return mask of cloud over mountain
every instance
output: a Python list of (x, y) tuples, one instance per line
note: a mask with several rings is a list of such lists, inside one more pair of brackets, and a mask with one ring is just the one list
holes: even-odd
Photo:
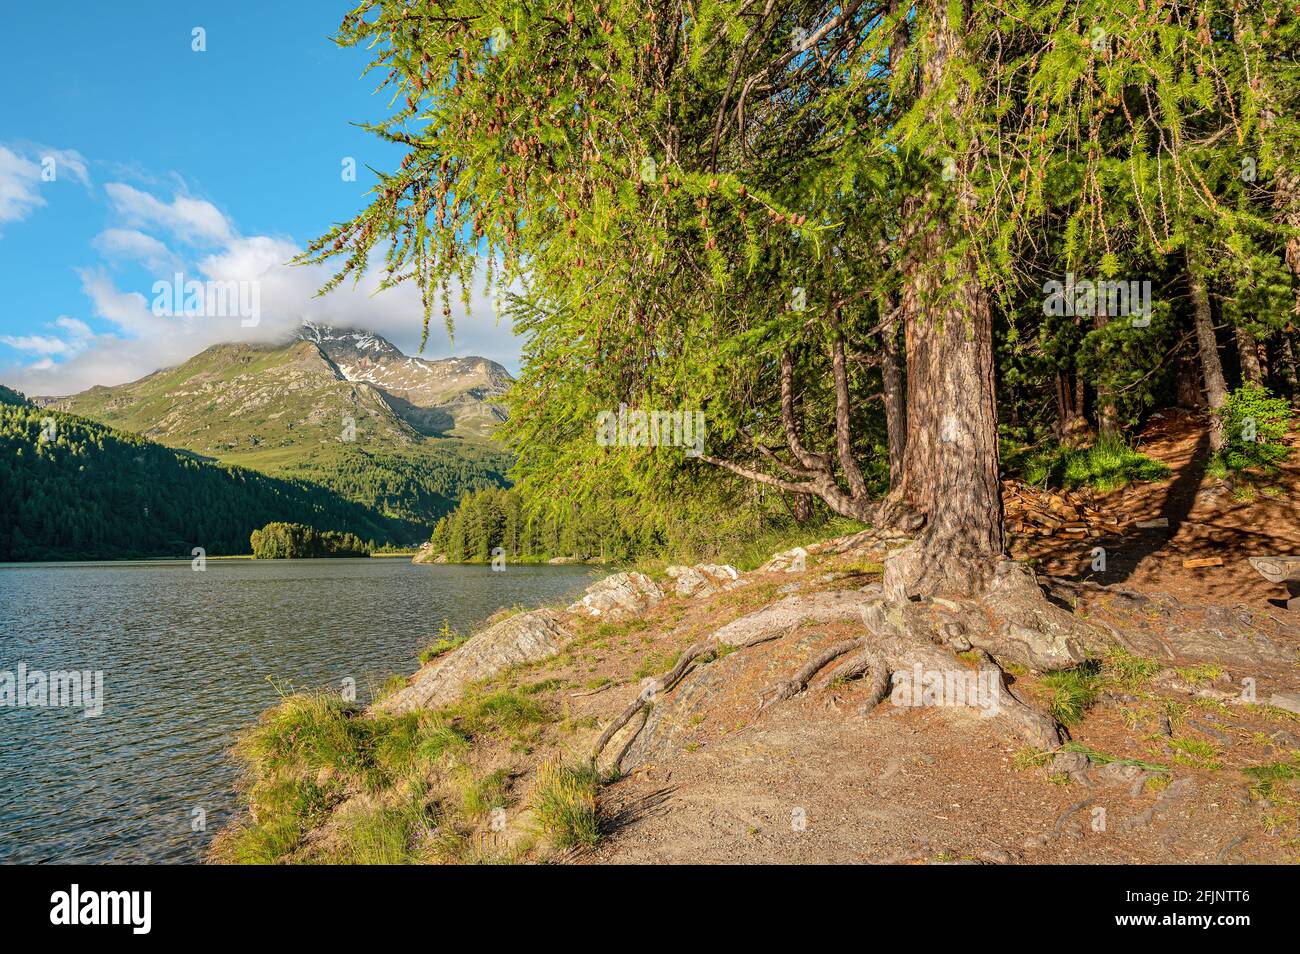
[[(121, 182), (108, 182), (103, 188), (112, 222), (91, 243), (104, 262), (77, 270), (92, 313), (83, 317), (65, 316), (19, 335), (9, 335), (1, 342), (26, 356), (24, 361), (0, 369), (0, 380), (29, 394), (70, 394), (94, 385), (116, 385), (176, 364), (214, 344), (229, 342), (267, 343), (287, 340), (307, 319), (327, 326), (362, 328), (381, 334), (410, 354), (419, 351), (422, 311), (417, 288), (407, 284), (378, 293), (380, 276), (372, 270), (357, 286), (346, 284), (323, 298), (315, 295), (332, 271), (326, 266), (290, 266), (301, 247), (286, 236), (242, 235), (232, 220), (212, 202), (179, 192), (167, 197)], [(506, 321), (498, 323), (480, 284), (472, 291), (470, 316), (453, 288), (454, 347), (437, 317), (431, 324), (424, 357), (478, 355), (517, 369), (519, 348)], [(155, 305), (173, 300), (171, 288), (193, 282), (255, 288), (259, 314), (255, 323), (241, 316), (213, 317), (211, 308), (189, 315)], [(28, 214), (41, 198), (26, 191), (32, 171), (21, 157), (0, 148), (0, 218)], [(19, 170), (5, 178), (6, 161)]]

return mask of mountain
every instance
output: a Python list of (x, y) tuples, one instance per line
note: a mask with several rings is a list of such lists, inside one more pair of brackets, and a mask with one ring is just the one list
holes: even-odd
[(21, 393), (0, 384), (0, 405), (28, 406), (29, 402)]
[(402, 543), (417, 537), (422, 528), (378, 515), (369, 507), (349, 501), (316, 484), (274, 478), (239, 468), (212, 463), (92, 421), (46, 409), (3, 403), (0, 414), (0, 560), (99, 559), (163, 556), (190, 558), (195, 546), (211, 555), (249, 552), (251, 532), (274, 520), (292, 521), (324, 530), (351, 532), (375, 542)]
[(503, 366), (482, 357), (472, 357), (431, 360), (406, 355), (382, 337), (363, 331), (337, 329), (305, 321), (298, 338), (315, 343), (348, 381), (369, 383), (381, 391), (401, 418), (427, 436), (457, 436), (473, 439), (488, 439), (496, 425), (505, 420), (506, 413), (499, 401), (513, 380)]
[(409, 357), (379, 335), (307, 323), (292, 340), (279, 345), (225, 344), (214, 346), (176, 367), (160, 370), (137, 381), (113, 387), (98, 386), (71, 397), (43, 400), (46, 407), (95, 420), (207, 458), (276, 476), (315, 482), (389, 517), (429, 527), (453, 507), (463, 491), (504, 484), (510, 457), (487, 437), (505, 414), (496, 402), (513, 380), (502, 366), (482, 358), (428, 360)]

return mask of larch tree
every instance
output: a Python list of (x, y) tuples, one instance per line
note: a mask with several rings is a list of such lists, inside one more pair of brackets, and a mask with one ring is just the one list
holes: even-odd
[[(527, 488), (555, 509), (607, 500), (611, 482), (646, 508), (689, 497), (705, 472), (788, 496), (796, 513), (815, 497), (836, 514), (913, 533), (913, 542), (886, 562), (884, 600), (863, 610), (869, 637), (846, 641), (773, 691), (783, 699), (838, 655), (850, 655), (840, 671), (881, 677), (946, 645), (1043, 669), (1077, 663), (1107, 638), (1045, 600), (1030, 571), (1008, 560), (1003, 535), (995, 326), (1044, 305), (1043, 279), (1064, 264), (1112, 281), (1184, 274), (1213, 406), (1220, 385), (1213, 301), (1246, 286), (1242, 255), (1283, 261), (1294, 203), (1281, 155), (1294, 132), (1281, 63), (1295, 36), (1294, 17), (1281, 3), (1170, 3), (1163, 0), (956, 2), (745, 0), (564, 0), (553, 8), (509, 0), (367, 0), (345, 17), (338, 42), (366, 46), (396, 109), (369, 128), (405, 149), (400, 167), (382, 174), (370, 206), (310, 244), (302, 260), (339, 262), (326, 291), (383, 257), (389, 284), (412, 279), (424, 292), (426, 326), (439, 304), (450, 331), (452, 293), (482, 278), (524, 338), (523, 372), (512, 393), (509, 432)], [(1059, 339), (1057, 399), (1064, 417), (1083, 416), (1082, 378), (1093, 373), (1100, 430), (1115, 432), (1133, 388), (1183, 345), (1166, 321), (1144, 326), (1106, 308), (1069, 327), (1042, 322), (1040, 340)], [(701, 412), (709, 424), (703, 447), (603, 447), (592, 432), (601, 415), (626, 407)], [(1055, 726), (1010, 697), (1007, 716), (1040, 745), (1059, 744)], [(1241, 149), (1256, 151), (1267, 183), (1256, 190), (1234, 173)], [(668, 688), (709, 647), (692, 647), (661, 684)], [(833, 618), (843, 607), (811, 601), (811, 618)], [(644, 708), (635, 702), (598, 745)], [(865, 407), (881, 397), (885, 427)]]

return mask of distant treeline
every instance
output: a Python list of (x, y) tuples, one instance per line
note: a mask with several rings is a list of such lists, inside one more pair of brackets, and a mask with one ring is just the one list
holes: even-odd
[[(558, 557), (620, 564), (650, 557), (686, 562), (725, 557), (740, 559), (747, 549), (768, 547), (769, 534), (788, 532), (793, 522), (771, 508), (780, 504), (773, 494), (764, 501), (757, 492), (747, 499), (744, 491), (724, 497), (729, 488), (679, 501), (671, 484), (660, 488), (657, 497), (635, 497), (624, 483), (611, 479), (600, 495), (578, 499), (539, 494), (525, 487), (491, 488), (463, 494), (457, 508), (437, 523), (429, 542), (434, 553), (445, 555), (449, 562), (488, 562), (498, 546), (509, 561), (539, 561)], [(825, 520), (819, 512), (813, 522)]]
[(463, 494), (458, 507), (437, 523), (430, 539), (434, 551), (445, 555), (450, 562), (488, 562), (495, 548), (501, 547), (508, 559), (543, 559), (562, 556), (589, 559), (625, 559), (641, 551), (618, 528), (596, 514), (576, 508), (566, 513), (529, 516), (521, 490), (491, 488)]
[(252, 532), (250, 539), (253, 555), (256, 559), (282, 559), (336, 557), (369, 557), (372, 548), (354, 534), (329, 531), (319, 531), (309, 526), (294, 523), (272, 522), (260, 529)]
[(274, 521), (293, 521), (321, 530), (343, 531), (378, 543), (406, 543), (421, 537), (419, 525), (384, 517), (317, 484), (268, 477), (240, 468), (214, 464), (87, 419), (0, 401), (0, 561), (160, 557), (189, 557), (196, 546), (210, 555), (247, 553), (251, 531)]

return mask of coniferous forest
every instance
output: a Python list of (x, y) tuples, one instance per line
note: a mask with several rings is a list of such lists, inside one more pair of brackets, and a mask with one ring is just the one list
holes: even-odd
[(275, 520), (290, 520), (323, 531), (345, 531), (378, 543), (408, 543), (421, 535), (418, 525), (385, 518), (356, 503), (350, 503), (316, 484), (270, 478), (244, 469), (214, 464), (82, 418), (9, 403), (0, 407), (0, 484), (8, 495), (0, 514), (0, 560), (102, 559), (164, 556), (189, 558), (196, 546), (209, 555), (248, 553), (251, 532)]

